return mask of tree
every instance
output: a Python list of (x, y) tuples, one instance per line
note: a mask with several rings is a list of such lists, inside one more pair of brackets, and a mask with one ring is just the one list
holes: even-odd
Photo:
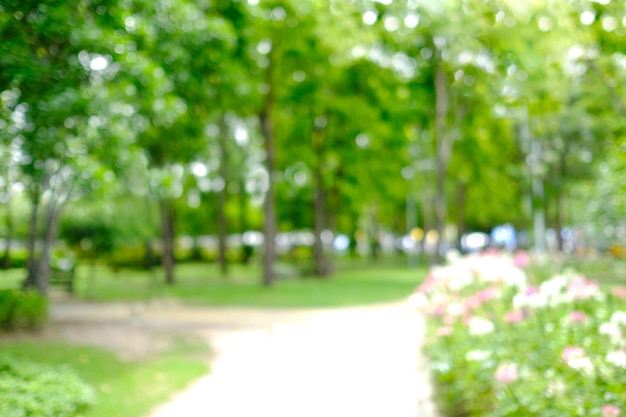
[(174, 276), (175, 200), (182, 194), (184, 166), (193, 161), (206, 145), (204, 131), (213, 111), (209, 103), (217, 97), (214, 86), (220, 76), (222, 56), (227, 55), (235, 45), (234, 33), (230, 22), (223, 18), (210, 2), (190, 2), (181, 0), (176, 2), (134, 2), (133, 14), (126, 17), (126, 26), (137, 49), (136, 53), (127, 55), (122, 82), (128, 82), (134, 87), (133, 91), (145, 92), (137, 103), (137, 112), (144, 125), (138, 137), (138, 143), (146, 151), (153, 174), (152, 179), (157, 186), (155, 190), (160, 211), (163, 248), (162, 259), (166, 283), (174, 284)]
[[(20, 143), (24, 180), (32, 202), (32, 211), (30, 223), (28, 277), (24, 285), (36, 287), (41, 293), (47, 293), (51, 248), (57, 233), (57, 223), (61, 212), (70, 199), (77, 183), (89, 177), (88, 171), (93, 168), (85, 166), (85, 156), (89, 156), (89, 145), (81, 136), (89, 120), (87, 111), (88, 93), (87, 89), (94, 77), (105, 76), (108, 70), (106, 57), (93, 51), (107, 51), (107, 44), (93, 44), (88, 34), (103, 21), (106, 7), (77, 0), (67, 3), (42, 4), (38, 2), (5, 2), (0, 20), (0, 84), (3, 91), (12, 91), (14, 98), (11, 108), (16, 121), (13, 135)], [(35, 245), (39, 229), (40, 215), (43, 216), (43, 244), (39, 256)]]

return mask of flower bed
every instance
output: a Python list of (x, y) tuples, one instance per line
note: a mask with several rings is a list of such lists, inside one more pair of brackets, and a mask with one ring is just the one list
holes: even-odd
[(531, 283), (522, 268), (529, 259), (523, 254), (512, 256), (495, 252), (458, 257), (445, 266), (433, 268), (424, 282), (411, 297), (411, 302), (427, 315), (427, 338), (424, 349), (430, 360), (437, 387), (437, 397), (444, 413), (451, 416), (591, 416), (614, 417), (626, 414), (626, 289), (618, 286), (607, 292), (602, 291), (597, 283), (570, 270), (539, 283)]

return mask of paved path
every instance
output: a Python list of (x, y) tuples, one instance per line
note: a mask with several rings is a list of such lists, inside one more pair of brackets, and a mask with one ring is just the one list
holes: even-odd
[(194, 383), (187, 389), (153, 411), (148, 417), (423, 417), (437, 417), (431, 402), (431, 384), (419, 347), (423, 331), (423, 323), (420, 315), (403, 302), (363, 307), (323, 310), (269, 310), (257, 309), (168, 307), (148, 308), (144, 306), (102, 306), (77, 314), (84, 306), (63, 306), (51, 311), (57, 322), (79, 317), (92, 322), (99, 320), (130, 320), (145, 326), (165, 326), (201, 328), (216, 352), (211, 364), (212, 372)]

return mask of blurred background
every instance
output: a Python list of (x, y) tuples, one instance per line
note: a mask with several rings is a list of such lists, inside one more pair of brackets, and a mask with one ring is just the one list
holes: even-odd
[[(612, 303), (624, 303), (626, 269), (626, 5), (619, 0), (0, 0), (0, 415), (142, 417), (205, 373), (216, 352), (216, 334), (255, 329), (270, 339), (276, 323), (292, 323), (322, 308), (363, 306), (407, 309), (407, 300), (432, 267), (463, 253), (502, 250), (504, 259), (525, 267), (529, 285), (538, 285), (572, 266), (591, 281), (568, 271), (577, 285), (598, 294), (599, 303), (569, 316), (534, 321), (541, 327), (512, 327), (480, 342), (511, 359), (559, 361), (563, 342), (598, 349), (591, 357), (624, 362), (624, 344), (612, 351), (592, 325), (571, 328), (591, 316), (606, 322)], [(338, 325), (336, 333), (303, 332), (307, 337), (289, 352), (315, 357), (340, 352), (359, 362), (358, 383), (369, 381), (385, 353), (374, 344), (398, 326), (400, 316), (377, 313), (351, 328), (336, 309), (319, 330)], [(559, 398), (559, 408), (575, 414), (618, 416), (624, 375), (614, 368), (612, 380), (562, 378), (575, 388)], [(477, 396), (508, 398), (484, 383), (492, 379), (490, 367), (453, 367), (458, 374), (461, 388), (449, 397), (456, 401)], [(518, 396), (537, 411), (542, 400), (554, 412), (552, 363), (527, 386), (542, 399)], [(234, 386), (243, 404), (254, 404), (241, 386), (281, 392), (270, 380), (241, 376)], [(464, 361), (463, 348), (479, 349), (474, 338), (434, 346), (432, 352)], [(241, 339), (256, 359), (248, 373), (270, 368), (257, 339)], [(507, 388), (513, 398), (507, 406), (471, 400), (471, 406), (523, 415), (519, 399)], [(294, 391), (313, 392), (344, 384), (337, 379), (312, 388), (287, 379)], [(481, 257), (499, 278), (508, 278), (493, 257)], [(388, 344), (417, 355), (417, 347), (402, 341)], [(422, 325), (397, 332), (418, 340)], [(363, 329), (363, 338), (345, 344), (354, 328)], [(448, 277), (480, 275), (474, 267)], [(564, 336), (544, 337), (554, 329), (565, 328)]]
[[(80, 0), (53, 2), (3, 0), (0, 4), (0, 252), (3, 269), (19, 270), (11, 281), (46, 293), (52, 280), (70, 281), (77, 264), (84, 266), (83, 280), (92, 279), (99, 268), (159, 268), (152, 280), (174, 284), (178, 264), (212, 262), (220, 267), (193, 273), (225, 275), (233, 264), (254, 265), (258, 281), (269, 287), (277, 277), (327, 276), (350, 262), (385, 261), (412, 267), (439, 262), (450, 250), (470, 252), (492, 247), (577, 259), (626, 257), (625, 186), (626, 9), (623, 3), (609, 0), (497, 1), (420, 1), (162, 0)], [(96, 284), (81, 284), (83, 294)]]

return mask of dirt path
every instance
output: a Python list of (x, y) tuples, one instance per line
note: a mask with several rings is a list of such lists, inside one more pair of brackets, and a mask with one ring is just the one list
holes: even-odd
[(320, 310), (285, 310), (238, 308), (193, 308), (165, 302), (144, 304), (103, 304), (66, 303), (53, 306), (51, 315), (58, 331), (68, 340), (78, 343), (90, 343), (118, 351), (130, 359), (167, 349), (173, 335), (194, 335), (207, 341), (215, 349), (211, 363), (212, 372), (194, 383), (187, 389), (153, 411), (148, 417), (210, 416), (215, 417), (309, 417), (418, 417), (436, 417), (431, 400), (431, 386), (424, 361), (419, 352), (423, 328), (422, 318), (404, 302), (361, 307)]

